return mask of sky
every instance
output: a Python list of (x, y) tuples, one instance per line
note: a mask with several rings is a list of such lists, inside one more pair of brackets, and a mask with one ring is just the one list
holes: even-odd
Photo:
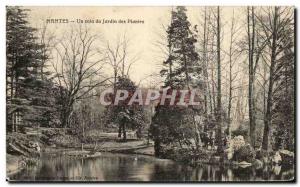
[[(58, 37), (59, 37), (68, 30), (71, 24), (77, 24), (77, 19), (84, 20), (112, 20), (110, 19), (128, 21), (128, 19), (145, 22), (143, 24), (139, 23), (132, 24), (128, 23), (113, 23), (115, 24), (90, 23), (86, 24), (91, 31), (101, 36), (101, 42), (98, 43), (99, 47), (104, 47), (107, 41), (113, 44), (115, 43), (118, 37), (125, 35), (130, 40), (129, 47), (129, 59), (138, 56), (139, 61), (136, 61), (130, 72), (130, 78), (137, 83), (142, 80), (142, 84), (144, 84), (152, 78), (146, 78), (153, 74), (158, 74), (161, 69), (162, 62), (165, 58), (164, 54), (161, 49), (156, 46), (157, 42), (167, 42), (160, 37), (165, 34), (163, 28), (168, 26), (170, 22), (170, 11), (175, 7), (94, 7), (77, 7), (25, 7), (30, 9), (29, 16), (29, 22), (35, 27), (39, 27), (48, 19), (67, 19), (76, 22), (67, 24), (57, 23), (48, 24), (48, 29)], [(222, 7), (221, 10), (222, 18), (221, 16), (223, 26), (224, 24), (222, 46), (226, 47), (226, 45), (229, 41), (226, 36), (229, 30), (228, 20), (231, 19), (233, 7)], [(200, 23), (203, 7), (187, 7), (187, 13), (189, 21), (194, 25), (198, 24), (198, 29), (202, 29)], [(235, 7), (235, 14), (241, 12), (244, 8)], [(107, 73), (110, 73), (111, 69), (107, 69)]]

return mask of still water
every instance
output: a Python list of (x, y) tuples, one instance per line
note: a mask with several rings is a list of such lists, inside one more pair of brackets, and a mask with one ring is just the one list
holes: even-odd
[(294, 169), (281, 166), (275, 166), (258, 169), (254, 169), (253, 167), (244, 168), (236, 167), (236, 168), (221, 166), (204, 165), (196, 168), (177, 163), (170, 160), (158, 159), (149, 156), (103, 153), (98, 158), (72, 158), (62, 154), (56, 155), (47, 154), (42, 156), (37, 166), (29, 167), (10, 177), (11, 180), (32, 181), (86, 181), (84, 180), (91, 181), (249, 181), (292, 180), (294, 175)]

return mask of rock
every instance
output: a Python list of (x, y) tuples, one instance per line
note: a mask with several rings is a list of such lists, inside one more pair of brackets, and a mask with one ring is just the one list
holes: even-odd
[(273, 168), (272, 169), (273, 173), (275, 173), (275, 175), (279, 175), (281, 170), (281, 165), (275, 165), (271, 167)]
[(280, 150), (279, 153), (282, 154), (289, 156), (294, 157), (294, 153), (290, 151), (286, 150)]
[(282, 159), (282, 164), (293, 164), (294, 162), (294, 153), (290, 151), (286, 150), (280, 150), (279, 152)]
[(261, 169), (263, 166), (263, 162), (257, 159), (255, 159), (255, 160), (252, 164), (255, 168), (256, 169)]
[(234, 150), (231, 148), (229, 148), (225, 150), (225, 153), (228, 160), (231, 160), (232, 159), (234, 154)]
[(7, 149), (9, 153), (15, 153), (19, 155), (29, 156), (28, 155), (28, 153), (24, 151), (15, 145), (11, 143), (8, 143), (7, 145)]
[(279, 153), (282, 154), (287, 155), (293, 157), (294, 157), (294, 153), (290, 151), (283, 149), (285, 150), (279, 150)]
[(31, 139), (33, 139), (33, 138), (25, 134), (19, 133), (11, 133), (7, 135), (7, 152), (13, 155), (22, 155), (28, 157), (36, 157), (40, 156), (40, 151), (41, 149), (38, 142)]
[(276, 164), (280, 164), (282, 161), (282, 159), (279, 152), (277, 151), (273, 157), (271, 159), (272, 162)]

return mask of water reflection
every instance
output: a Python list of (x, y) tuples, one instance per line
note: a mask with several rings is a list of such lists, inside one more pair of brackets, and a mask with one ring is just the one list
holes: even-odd
[(93, 181), (259, 181), (282, 180), (292, 180), (294, 176), (294, 169), (281, 166), (270, 166), (258, 169), (251, 167), (244, 168), (238, 167), (231, 167), (207, 165), (200, 166), (196, 168), (190, 167), (167, 160), (158, 159), (151, 157), (138, 155), (136, 160), (136, 155), (129, 155), (105, 153), (97, 158), (89, 158), (83, 159), (75, 158), (71, 158), (64, 155), (43, 155), (37, 166), (30, 167), (15, 175), (9, 177), (13, 180), (32, 181), (36, 180), (39, 181), (49, 180), (54, 181), (80, 181), (84, 180)]

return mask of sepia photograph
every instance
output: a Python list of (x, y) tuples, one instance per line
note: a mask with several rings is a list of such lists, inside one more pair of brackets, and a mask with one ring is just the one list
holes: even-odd
[(296, 181), (296, 32), (296, 11), (294, 6), (6, 6), (6, 179), (9, 183), (14, 182), (158, 182), (214, 183), (227, 182), (279, 182), (283, 183)]

